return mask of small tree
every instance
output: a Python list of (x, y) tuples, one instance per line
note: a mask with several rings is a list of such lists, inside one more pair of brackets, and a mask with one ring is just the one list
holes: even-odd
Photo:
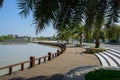
[(80, 46), (82, 46), (83, 36), (84, 30), (84, 26), (81, 24), (78, 25), (73, 28), (73, 34), (77, 36), (75, 37), (78, 37), (79, 38)]
[(109, 41), (113, 40), (118, 43), (119, 42), (120, 32), (120, 26), (114, 26), (110, 28), (107, 28), (105, 32), (106, 33), (106, 37), (107, 39), (108, 37)]
[(59, 40), (66, 41), (68, 45), (69, 43), (69, 41), (71, 37), (71, 31), (68, 29), (63, 29), (62, 31), (58, 31), (58, 35), (57, 36)]
[(116, 26), (115, 28), (116, 30), (116, 42), (119, 43), (120, 33), (120, 26)]

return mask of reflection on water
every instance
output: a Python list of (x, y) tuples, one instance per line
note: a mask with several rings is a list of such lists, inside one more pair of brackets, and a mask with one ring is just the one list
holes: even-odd
[(28, 58), (31, 56), (35, 56), (37, 58), (42, 56), (47, 55), (48, 52), (54, 52), (52, 53), (56, 52), (57, 48), (55, 47), (48, 46), (39, 44), (27, 43), (23, 44), (0, 44), (0, 67), (6, 66), (7, 65), (14, 64), (20, 62), (22, 62), (30, 59)]

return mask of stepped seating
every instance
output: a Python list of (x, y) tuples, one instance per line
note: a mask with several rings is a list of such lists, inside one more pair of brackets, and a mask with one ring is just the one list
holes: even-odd
[(104, 66), (111, 66), (120, 67), (120, 51), (119, 51), (112, 49), (108, 49), (105, 51), (103, 51), (95, 54), (99, 59), (103, 67)]

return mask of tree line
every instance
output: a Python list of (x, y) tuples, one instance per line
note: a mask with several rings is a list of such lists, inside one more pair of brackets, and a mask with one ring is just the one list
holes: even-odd
[(0, 42), (3, 42), (4, 40), (11, 39), (15, 39), (15, 37), (11, 36), (0, 36)]
[[(60, 32), (58, 31), (57, 35), (57, 39), (62, 41), (66, 41), (69, 45), (69, 41), (71, 40), (74, 41), (75, 40), (79, 41), (79, 42), (82, 47), (82, 42), (86, 42), (93, 43), (95, 39), (96, 34), (94, 30), (93, 28), (93, 30), (86, 33), (85, 26), (81, 24), (79, 24), (79, 25), (73, 28), (70, 28), (70, 27), (67, 29), (65, 29)], [(120, 26), (116, 25), (116, 26), (109, 28), (107, 28), (103, 26), (101, 31), (100, 32), (100, 38), (103, 43), (111, 43), (115, 44), (116, 43), (117, 44), (118, 43), (119, 45), (120, 41)], [(106, 42), (107, 39), (108, 42)]]

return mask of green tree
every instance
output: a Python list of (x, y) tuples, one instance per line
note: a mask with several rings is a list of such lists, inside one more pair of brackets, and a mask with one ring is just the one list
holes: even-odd
[(16, 39), (12, 36), (0, 36), (0, 41), (3, 41), (9, 39)]
[(57, 36), (59, 40), (66, 41), (68, 45), (70, 42), (69, 42), (72, 37), (72, 32), (70, 28), (65, 29), (63, 28), (62, 30), (58, 30), (57, 35)]
[(109, 40), (109, 41), (114, 40), (117, 44), (119, 42), (120, 32), (120, 26), (114, 26), (110, 28), (107, 28), (106, 31), (106, 38), (110, 39)]
[(44, 37), (42, 36), (37, 39), (41, 40), (48, 40)]
[(120, 35), (120, 26), (116, 26), (115, 30), (116, 28), (116, 42), (119, 43)]
[(83, 37), (84, 31), (84, 26), (82, 24), (78, 24), (80, 25), (74, 27), (73, 30), (73, 34), (77, 37), (79, 38), (80, 45), (82, 46)]
[(120, 1), (118, 0), (19, 0), (18, 4), (21, 11), (20, 13), (21, 15), (26, 17), (32, 10), (34, 18), (34, 22), (36, 25), (36, 31), (37, 33), (41, 31), (41, 30), (45, 28), (45, 26), (52, 22), (54, 23), (54, 27), (68, 27), (68, 26), (71, 22), (71, 21), (77, 24), (80, 24), (81, 22), (85, 23), (86, 29), (87, 30), (92, 29), (94, 30), (95, 38), (95, 47), (98, 48), (100, 44), (99, 40), (100, 36), (101, 28), (103, 23), (106, 22), (106, 26), (109, 27), (111, 27), (111, 25), (115, 25), (115, 23), (119, 21), (120, 13), (119, 15), (120, 9)]

